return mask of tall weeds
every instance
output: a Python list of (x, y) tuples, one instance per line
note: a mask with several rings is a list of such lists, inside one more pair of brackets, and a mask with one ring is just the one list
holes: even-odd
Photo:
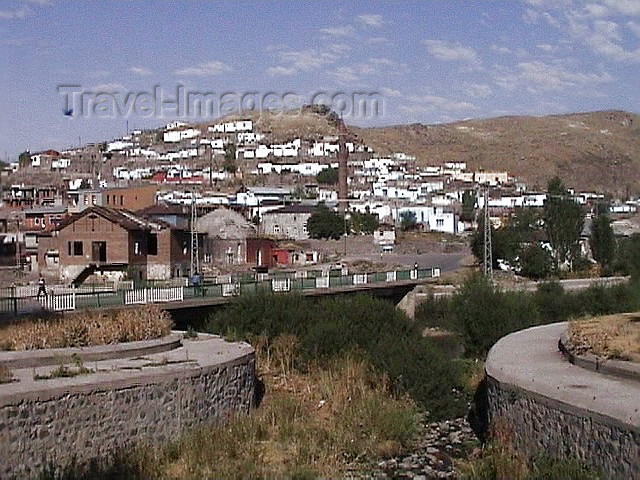
[(0, 328), (0, 347), (5, 350), (25, 350), (92, 346), (158, 338), (171, 333), (172, 321), (167, 312), (154, 305), (137, 308), (103, 312), (90, 310), (69, 314), (22, 320)]

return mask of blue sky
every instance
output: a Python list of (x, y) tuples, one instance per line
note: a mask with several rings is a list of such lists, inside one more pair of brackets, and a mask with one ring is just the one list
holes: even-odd
[(447, 122), (462, 119), (517, 114), (537, 115), (609, 109), (638, 112), (640, 49), (640, 0), (404, 1), (224, 2), (113, 1), (95, 2), (24, 0), (0, 3), (0, 159), (13, 159), (24, 149), (65, 148), (78, 144), (119, 138), (129, 129), (159, 126), (177, 118), (176, 111), (165, 111), (163, 118), (134, 108), (128, 114), (80, 115), (76, 105), (73, 118), (63, 115), (64, 100), (59, 85), (76, 85), (81, 91), (136, 98), (159, 87), (165, 99), (175, 98), (180, 84), (188, 92), (287, 94), (299, 102), (309, 101), (316, 92), (326, 92), (324, 99), (340, 93), (376, 93), (384, 108), (376, 116), (344, 115), (347, 123), (362, 125)]

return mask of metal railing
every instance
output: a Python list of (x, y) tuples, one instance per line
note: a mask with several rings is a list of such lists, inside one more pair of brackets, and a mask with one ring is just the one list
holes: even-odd
[(232, 297), (259, 291), (269, 290), (278, 293), (319, 289), (361, 287), (369, 285), (430, 278), (440, 276), (440, 268), (417, 269), (348, 274), (343, 269), (308, 271), (304, 274), (297, 272), (278, 272), (274, 274), (245, 274), (241, 276), (229, 275), (204, 278), (199, 286), (184, 286), (184, 278), (178, 281), (165, 283), (161, 286), (146, 286), (142, 288), (133, 288), (133, 283), (125, 284), (126, 289), (116, 289), (114, 285), (78, 286), (53, 286), (47, 289), (48, 295), (37, 297), (37, 285), (26, 288), (12, 287), (8, 289), (0, 289), (0, 314), (34, 313), (43, 309), (51, 311), (64, 311), (88, 308), (98, 308), (157, 303), (179, 302), (188, 299)]

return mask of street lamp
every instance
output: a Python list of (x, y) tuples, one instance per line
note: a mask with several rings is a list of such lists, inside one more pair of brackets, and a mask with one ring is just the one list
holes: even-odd
[(347, 252), (347, 245), (348, 225), (348, 220), (350, 219), (350, 215), (347, 213), (345, 213), (344, 216), (344, 256), (346, 256)]

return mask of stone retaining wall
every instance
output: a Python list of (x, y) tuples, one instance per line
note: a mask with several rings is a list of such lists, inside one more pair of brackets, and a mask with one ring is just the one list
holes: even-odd
[[(236, 348), (208, 354), (209, 359), (186, 365), (155, 368), (153, 373), (121, 372), (117, 375), (93, 374), (66, 380), (66, 384), (56, 383), (59, 379), (36, 383), (52, 382), (49, 388), (35, 387), (31, 390), (0, 395), (0, 478), (27, 478), (36, 475), (51, 462), (61, 466), (69, 463), (74, 457), (80, 461), (106, 456), (113, 449), (143, 442), (160, 443), (176, 438), (186, 429), (240, 412), (247, 412), (251, 405), (255, 378), (255, 360), (253, 348), (245, 344), (226, 344)], [(191, 357), (198, 357), (198, 352), (194, 349)], [(201, 345), (196, 346), (201, 350), (207, 350)]]
[(579, 460), (600, 470), (604, 478), (611, 479), (640, 478), (640, 383), (613, 378), (570, 364), (558, 350), (558, 341), (567, 324), (556, 324), (522, 331), (503, 338), (492, 348), (486, 363), (488, 413), (491, 423), (505, 428), (513, 438), (514, 445), (518, 451), (530, 457), (541, 456)]
[(526, 389), (503, 385), (489, 378), (487, 383), (490, 415), (493, 422), (497, 419), (513, 434), (514, 445), (518, 451), (529, 457), (544, 456), (578, 460), (599, 469), (607, 479), (625, 479), (640, 478), (640, 467), (638, 453), (640, 442), (640, 433), (610, 419), (590, 412), (579, 412), (560, 403), (528, 393)]

